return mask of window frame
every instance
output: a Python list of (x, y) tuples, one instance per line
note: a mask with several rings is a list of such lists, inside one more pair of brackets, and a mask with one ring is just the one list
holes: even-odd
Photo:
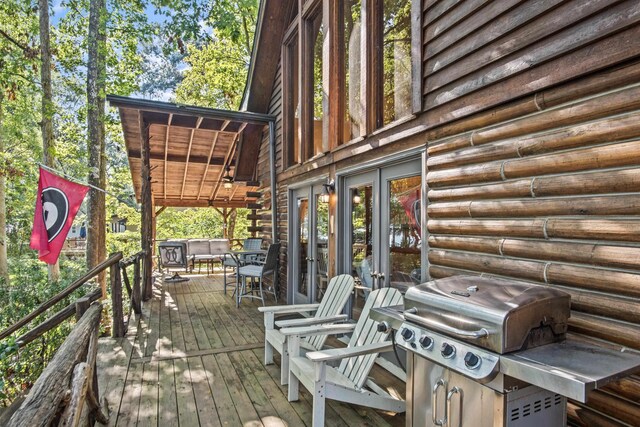
[[(282, 64), (282, 89), (283, 93), (282, 98), (283, 126), (283, 170), (301, 163), (302, 160), (300, 147), (296, 150), (294, 146), (296, 141), (295, 134), (299, 132), (300, 121), (295, 127), (295, 116), (294, 93), (298, 92), (298, 102), (300, 102), (300, 44), (298, 26), (298, 21), (294, 20), (285, 33), (283, 40), (281, 52)], [(297, 54), (293, 53), (294, 48), (298, 50)], [(297, 57), (298, 64), (293, 63)], [(300, 137), (296, 143), (300, 144)], [(294, 89), (294, 85), (299, 86)], [(298, 73), (294, 73), (297, 69)]]
[[(328, 24), (328, 2), (321, 0), (309, 0), (303, 5), (300, 21), (300, 45), (302, 49), (299, 57), (300, 65), (301, 127), (300, 150), (303, 163), (319, 155), (329, 151), (329, 133), (328, 120), (331, 115), (329, 108), (323, 109), (323, 128), (321, 146), (321, 153), (315, 153), (314, 128), (314, 81), (313, 77), (314, 65), (314, 22), (319, 16), (327, 33), (324, 37), (329, 37), (330, 28)], [(323, 43), (322, 76), (322, 85), (328, 95), (330, 92), (326, 80), (329, 73), (329, 64), (331, 60), (329, 43)], [(329, 107), (330, 101), (325, 104)]]

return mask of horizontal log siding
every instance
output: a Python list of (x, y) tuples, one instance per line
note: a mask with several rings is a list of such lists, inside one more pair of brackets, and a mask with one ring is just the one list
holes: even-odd
[[(640, 66), (640, 4), (636, 1), (588, 0), (506, 0), (492, 3), (479, 0), (423, 1), (423, 122), (427, 124), (428, 242), (429, 272), (431, 279), (463, 274), (507, 277), (565, 290), (572, 296), (571, 333), (577, 337), (640, 350)], [(604, 425), (620, 426), (637, 425), (640, 415), (640, 376), (629, 376), (590, 394), (587, 405), (569, 402), (569, 424), (581, 426)]]
[[(562, 289), (572, 295), (571, 332), (640, 350), (640, 178), (640, 85), (610, 88), (607, 92), (502, 123), (431, 142), (427, 167), (428, 195), (429, 271), (432, 278), (461, 274), (478, 274), (508, 277)], [(570, 422), (581, 425), (604, 420), (612, 425), (633, 425), (629, 420), (640, 419), (640, 390), (636, 377), (628, 377), (603, 391), (593, 392), (586, 406), (572, 403), (569, 412)]]
[(536, 0), (488, 2), (477, 0), (459, 1), (443, 14), (438, 8), (439, 2), (425, 6), (423, 16), (423, 105), (431, 125), (443, 124), (575, 78), (616, 64), (640, 53), (640, 45), (636, 41), (640, 35), (640, 4), (634, 0), (620, 1), (602, 0), (540, 1)]
[[(271, 206), (272, 194), (270, 184), (270, 166), (269, 133), (268, 128), (265, 128), (258, 163), (258, 179), (262, 185), (259, 189), (262, 193), (263, 209), (259, 211), (260, 216), (264, 215), (268, 219), (258, 219), (257, 224), (265, 230), (260, 235), (265, 241), (271, 241), (272, 237)], [(287, 225), (287, 187), (278, 181), (277, 203), (278, 209), (277, 216), (277, 236), (281, 244), (281, 249), (279, 261), (279, 271), (280, 301), (286, 301), (287, 287)], [(282, 120), (282, 85), (281, 64), (279, 63), (277, 69), (268, 113), (276, 116), (276, 170), (279, 174), (283, 169)]]

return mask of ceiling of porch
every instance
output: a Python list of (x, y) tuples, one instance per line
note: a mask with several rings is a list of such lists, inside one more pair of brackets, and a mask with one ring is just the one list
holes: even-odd
[[(119, 110), (136, 198), (140, 202), (141, 178), (141, 153), (143, 128), (148, 127), (150, 152), (151, 190), (155, 206), (196, 207), (244, 207), (257, 208), (256, 203), (261, 194), (256, 191), (260, 183), (256, 181), (256, 168), (262, 133), (272, 116), (261, 114), (213, 109), (109, 95), (108, 102)], [(224, 176), (231, 176), (233, 180), (226, 180)]]

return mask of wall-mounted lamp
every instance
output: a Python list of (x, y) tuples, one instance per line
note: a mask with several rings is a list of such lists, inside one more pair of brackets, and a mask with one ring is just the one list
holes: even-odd
[(322, 184), (323, 187), (322, 192), (319, 198), (320, 202), (327, 203), (329, 202), (331, 194), (335, 194), (335, 183), (333, 179), (332, 179), (327, 182), (328, 183)]
[(353, 192), (353, 203), (356, 204), (360, 204), (361, 202), (361, 197), (360, 197), (358, 189), (356, 187)]
[(223, 183), (223, 187), (226, 189), (231, 189), (233, 186), (233, 179), (234, 179), (230, 172), (231, 170), (231, 166), (227, 164), (226, 168), (226, 172), (222, 179)]

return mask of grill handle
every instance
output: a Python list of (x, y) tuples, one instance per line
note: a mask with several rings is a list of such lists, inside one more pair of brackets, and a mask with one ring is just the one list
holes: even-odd
[(459, 406), (458, 423), (458, 427), (461, 427), (462, 419), (462, 404), (463, 394), (462, 389), (456, 386), (451, 389), (448, 393), (446, 397), (446, 412), (445, 417), (447, 425), (446, 427), (451, 427), (452, 410), (452, 406), (451, 401), (454, 395), (458, 394), (460, 399)]
[(439, 322), (413, 314), (411, 311), (407, 310), (404, 313), (406, 319), (441, 331), (455, 335), (462, 338), (473, 339), (479, 339), (489, 335), (489, 331), (484, 328), (474, 331), (469, 331), (455, 328)]
[(432, 388), (432, 420), (434, 425), (440, 426), (444, 426), (447, 421), (446, 409), (447, 409), (445, 404), (444, 408), (445, 412), (445, 417), (441, 419), (437, 419), (437, 396), (438, 390), (441, 386), (444, 387), (446, 394), (447, 382), (443, 378), (439, 378)]

